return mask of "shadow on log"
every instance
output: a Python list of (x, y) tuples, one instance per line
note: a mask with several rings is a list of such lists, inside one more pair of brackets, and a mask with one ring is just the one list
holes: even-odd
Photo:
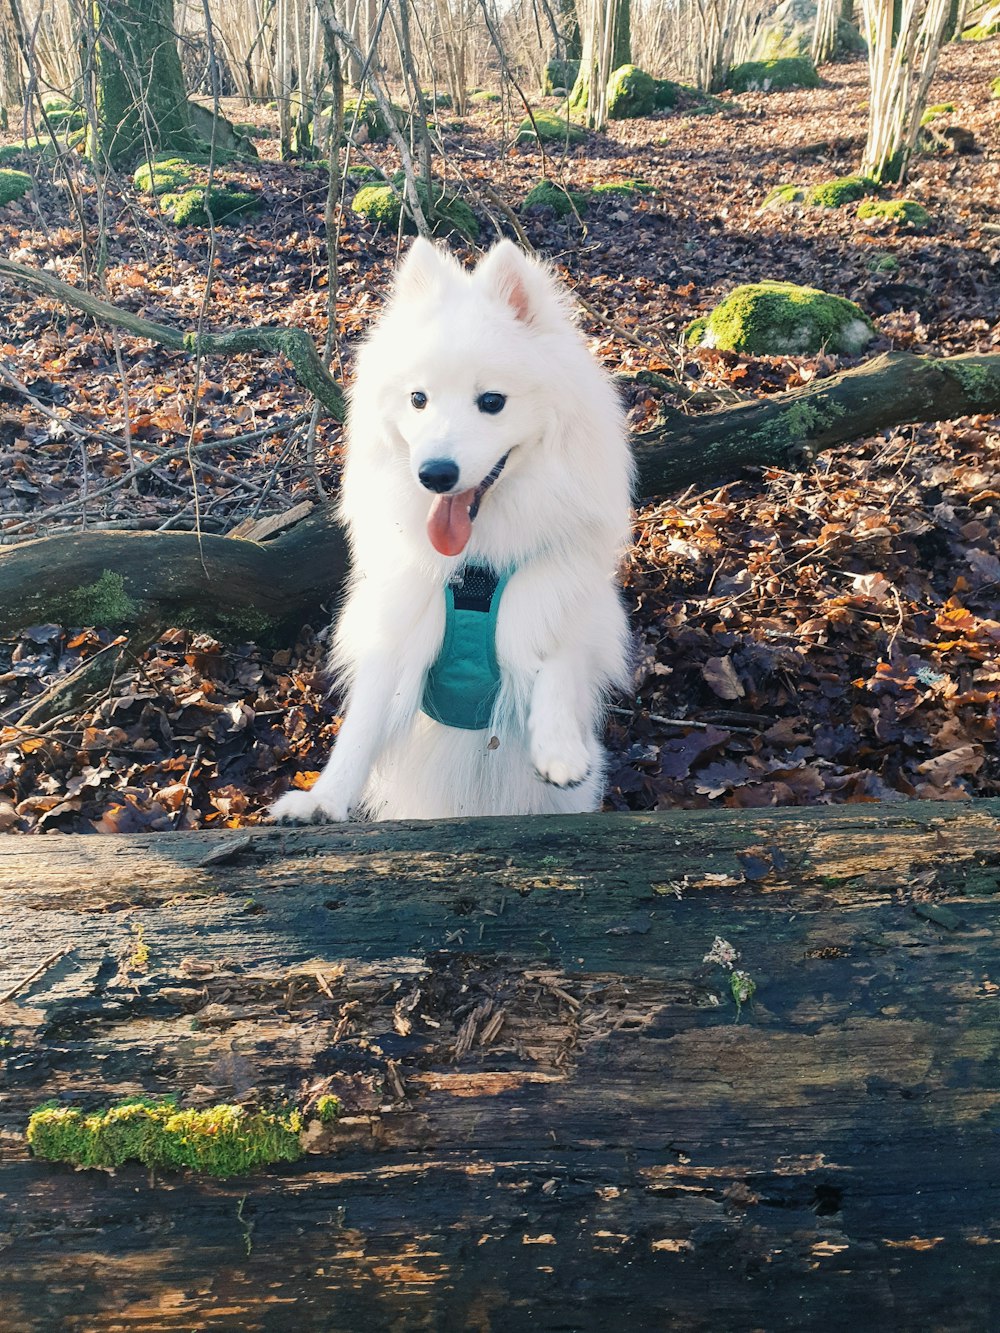
[[(1000, 1082), (996, 916), (1000, 877), (1000, 801), (975, 803), (387, 825), (118, 838), (0, 838), (1, 1028), (5, 1069), (0, 1118), (0, 1234), (4, 1328), (23, 1330), (525, 1329), (986, 1328), (993, 1324), (1000, 1221), (996, 1158)], [(30, 1109), (48, 1098), (90, 1109), (131, 1093), (176, 1094), (184, 1105), (294, 1101), (320, 1086), (343, 1099), (345, 1118), (310, 1136), (300, 1162), (228, 1182), (126, 1167), (111, 1176), (32, 1160), (22, 1136)], [(757, 988), (739, 1011), (733, 1000), (733, 967)]]

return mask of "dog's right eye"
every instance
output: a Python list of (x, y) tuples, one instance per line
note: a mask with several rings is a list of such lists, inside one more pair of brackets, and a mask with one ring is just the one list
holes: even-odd
[(426, 405), (428, 400), (426, 394), (421, 391), (414, 391), (410, 396), (411, 405), (417, 410), (422, 410)]

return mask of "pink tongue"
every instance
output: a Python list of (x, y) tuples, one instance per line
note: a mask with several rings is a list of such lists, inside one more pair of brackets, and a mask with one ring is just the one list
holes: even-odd
[(429, 539), (436, 550), (446, 556), (456, 556), (462, 552), (470, 539), (472, 526), (469, 510), (475, 498), (475, 488), (458, 493), (439, 496), (434, 500), (428, 513), (427, 528)]

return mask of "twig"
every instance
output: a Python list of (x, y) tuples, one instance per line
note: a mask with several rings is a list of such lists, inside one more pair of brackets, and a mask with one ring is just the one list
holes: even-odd
[(68, 947), (56, 951), (45, 960), (29, 974), (0, 996), (0, 1003), (4, 1003), (12, 999), (22, 990), (38, 979), (57, 962), (73, 950)]

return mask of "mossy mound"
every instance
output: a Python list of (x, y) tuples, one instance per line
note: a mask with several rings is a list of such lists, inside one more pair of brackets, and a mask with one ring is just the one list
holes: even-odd
[[(351, 205), (352, 210), (374, 225), (397, 232), (402, 216), (404, 230), (412, 234), (417, 230), (405, 207), (401, 181), (396, 180), (395, 185), (365, 185), (355, 195)], [(479, 236), (479, 225), (474, 213), (467, 203), (436, 186), (429, 198), (425, 181), (417, 181), (417, 193), (425, 213), (433, 212), (434, 218), (432, 229), (435, 235), (443, 236), (455, 231), (467, 239), (474, 240)]]
[[(78, 1167), (113, 1169), (135, 1160), (152, 1169), (189, 1169), (221, 1178), (241, 1175), (276, 1162), (298, 1160), (304, 1152), (299, 1136), (304, 1126), (303, 1114), (293, 1106), (271, 1112), (222, 1103), (201, 1109), (179, 1109), (174, 1100), (136, 1097), (121, 1101), (110, 1108), (90, 1113), (52, 1103), (39, 1108), (30, 1116), (26, 1136), (35, 1156), (47, 1160), (65, 1162)], [(318, 1118), (327, 1123), (340, 1110), (338, 1106), (317, 1108)]]
[(481, 106), (499, 103), (502, 99), (500, 94), (489, 90), (478, 90), (470, 94), (469, 101), (473, 104)]
[[(352, 131), (356, 137), (363, 126), (366, 133), (360, 138), (375, 142), (388, 140), (391, 128), (374, 97), (347, 98), (343, 105), (342, 137), (341, 142), (346, 142)], [(391, 109), (397, 128), (404, 128), (408, 121), (407, 113), (393, 104)]]
[(907, 199), (881, 201), (873, 199), (862, 201), (857, 210), (857, 217), (862, 220), (882, 220), (913, 229), (923, 229), (930, 226), (932, 220), (929, 211), (916, 201)]
[(152, 160), (142, 163), (135, 171), (133, 177), (133, 185), (139, 192), (158, 195), (179, 191), (194, 179), (194, 167), (207, 165), (207, 160), (199, 155), (160, 155)]
[(744, 62), (730, 70), (726, 85), (735, 93), (755, 91), (771, 92), (795, 87), (814, 88), (820, 86), (820, 78), (811, 60), (806, 57), (787, 57), (776, 59)]
[(836, 209), (862, 198), (878, 189), (876, 183), (869, 178), (860, 176), (847, 176), (822, 183), (810, 189), (806, 196), (806, 203), (814, 207)]
[(867, 266), (870, 271), (874, 273), (895, 273), (899, 271), (900, 267), (899, 261), (893, 256), (888, 254), (883, 254), (874, 256), (870, 259)]
[(10, 169), (1, 169), (0, 174), (0, 208), (23, 197), (32, 187), (33, 181), (31, 176), (23, 172)]
[[(369, 165), (360, 164), (351, 166), (347, 174), (349, 179), (361, 185), (373, 183), (385, 183), (385, 174), (377, 168)], [(323, 164), (327, 172), (329, 169), (329, 162)]]
[(795, 183), (784, 183), (773, 187), (763, 201), (761, 207), (765, 209), (775, 209), (792, 205), (801, 202), (805, 199), (806, 191), (804, 187)]
[(454, 104), (452, 96), (448, 93), (443, 91), (434, 92), (431, 90), (423, 90), (423, 97), (426, 104), (431, 110), (451, 110)]
[[(654, 106), (656, 110), (668, 110), (676, 107), (685, 89), (680, 85), (668, 79), (655, 79), (654, 84)], [(709, 102), (718, 100), (701, 93)]]
[(656, 81), (644, 71), (632, 64), (622, 66), (613, 72), (608, 80), (607, 99), (607, 110), (609, 119), (616, 120), (638, 118), (650, 115), (656, 108)]
[(582, 214), (588, 208), (589, 198), (588, 193), (564, 189), (548, 179), (542, 179), (527, 194), (522, 204), (522, 209), (549, 208), (559, 217), (569, 216), (575, 212)]
[(625, 179), (627, 180), (600, 183), (592, 187), (590, 193), (595, 196), (604, 196), (631, 197), (644, 194), (655, 193), (656, 187), (647, 182), (636, 179)]
[(216, 223), (228, 221), (234, 217), (256, 211), (261, 207), (261, 198), (257, 195), (229, 188), (207, 189), (195, 187), (178, 193), (166, 193), (160, 197), (161, 210), (178, 226), (195, 225), (207, 226), (210, 220)]
[(59, 97), (44, 98), (45, 115), (50, 126), (54, 129), (69, 131), (75, 131), (83, 129), (86, 125), (86, 114), (83, 108), (78, 104)]
[(548, 61), (543, 71), (542, 88), (543, 95), (555, 95), (559, 93), (565, 93), (572, 89), (578, 76), (580, 64), (579, 60), (563, 60), (553, 59)]
[(956, 109), (954, 103), (945, 103), (928, 106), (922, 114), (920, 123), (923, 127), (930, 124), (935, 120), (946, 115), (954, 114)]
[(546, 142), (567, 142), (573, 144), (583, 141), (586, 135), (584, 130), (552, 112), (542, 110), (534, 111), (534, 125), (530, 117), (525, 117), (519, 125), (515, 139), (516, 143), (534, 143), (536, 138)]
[(686, 338), (703, 346), (761, 355), (812, 354), (824, 349), (851, 355), (858, 354), (873, 336), (872, 324), (858, 306), (844, 298), (813, 289), (780, 282), (765, 281), (737, 287), (706, 317), (688, 328)]

